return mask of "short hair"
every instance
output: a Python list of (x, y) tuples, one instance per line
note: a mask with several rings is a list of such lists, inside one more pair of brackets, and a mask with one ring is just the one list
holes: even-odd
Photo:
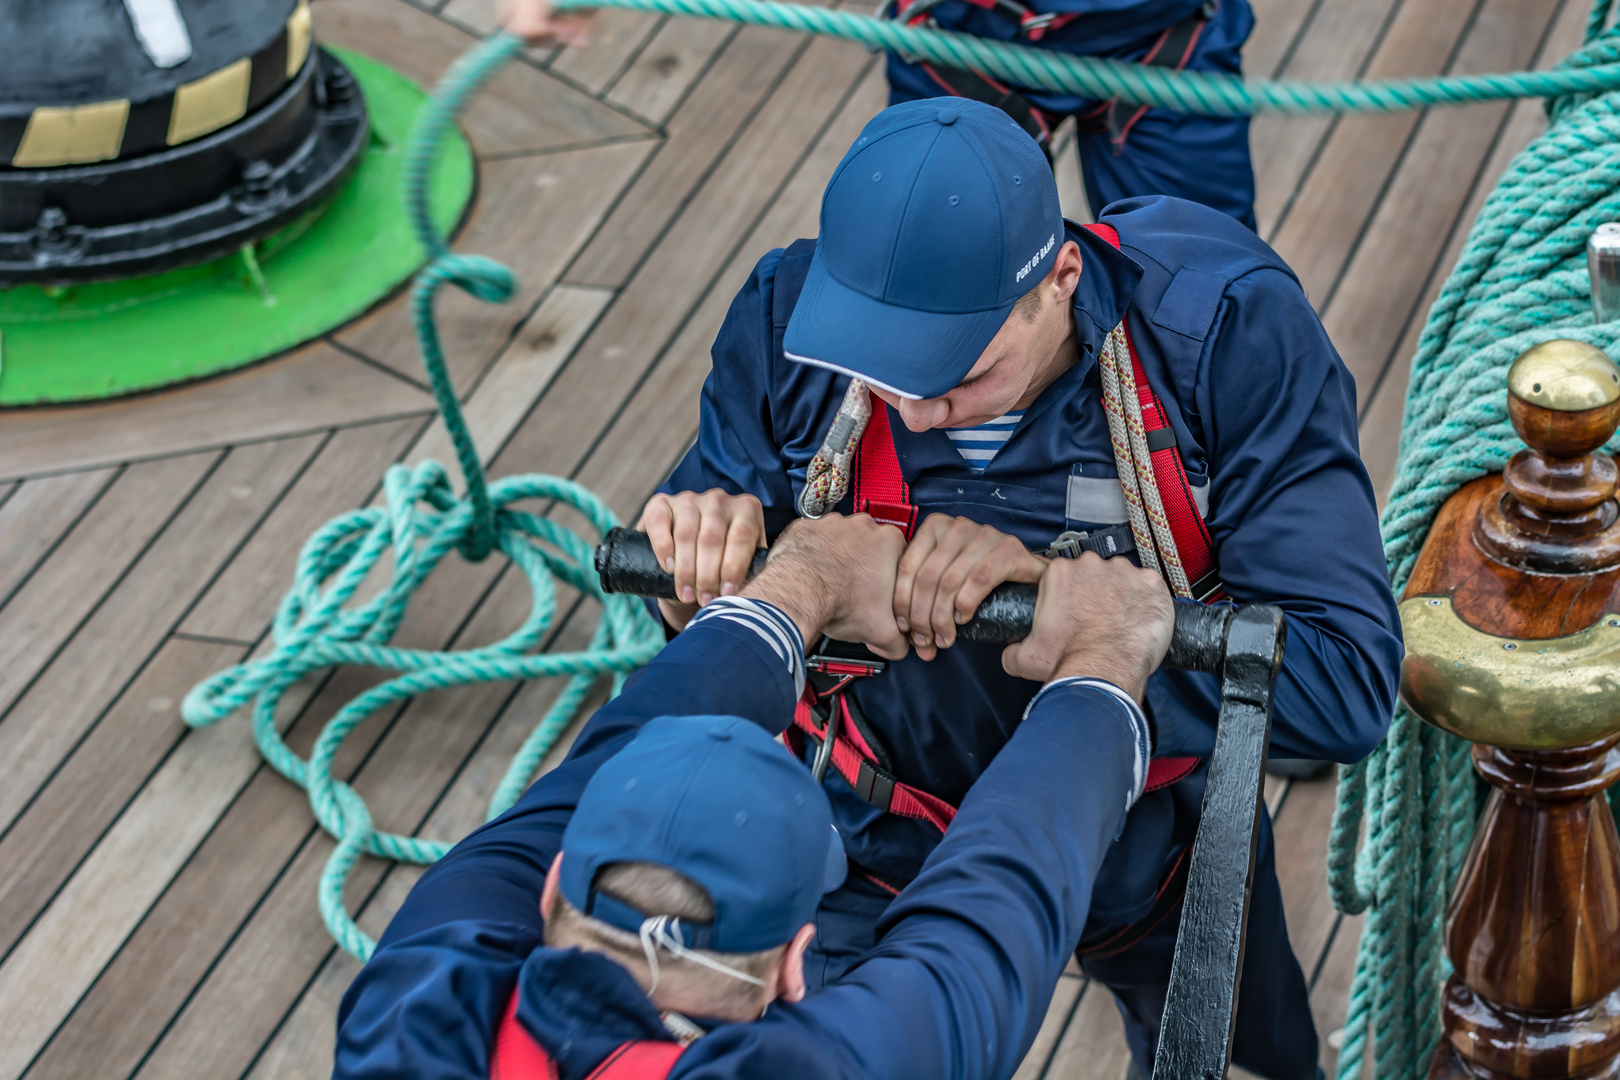
[(1033, 322), (1036, 318), (1043, 303), (1041, 292), (1041, 285), (1040, 283), (1024, 294), (1016, 301), (1013, 309), (1025, 322)]
[[(665, 952), (660, 952), (658, 985), (649, 995), (656, 1007), (719, 1019), (750, 1019), (760, 1014), (766, 1003), (766, 989)], [(709, 923), (714, 917), (713, 899), (700, 885), (669, 867), (643, 862), (609, 864), (596, 875), (595, 888), (653, 917), (664, 915), (695, 923)], [(639, 935), (582, 913), (558, 891), (545, 917), (544, 942), (552, 948), (576, 948), (605, 955), (630, 971), (645, 990), (653, 983)], [(750, 953), (730, 953), (705, 950), (692, 950), (757, 979), (769, 982), (785, 949), (785, 945)]]

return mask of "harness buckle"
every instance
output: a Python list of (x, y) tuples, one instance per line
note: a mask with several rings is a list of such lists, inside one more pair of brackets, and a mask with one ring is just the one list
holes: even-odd
[(1067, 530), (1058, 535), (1045, 551), (1046, 558), (1060, 558), (1076, 559), (1087, 549), (1085, 543), (1089, 538), (1089, 533), (1085, 531)]

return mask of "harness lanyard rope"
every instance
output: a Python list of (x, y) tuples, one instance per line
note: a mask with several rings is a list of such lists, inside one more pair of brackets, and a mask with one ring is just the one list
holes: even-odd
[[(663, 644), (662, 630), (634, 596), (604, 596), (592, 567), (592, 544), (548, 518), (513, 508), (519, 500), (549, 500), (578, 509), (600, 535), (617, 523), (609, 508), (586, 489), (562, 477), (517, 475), (489, 483), (445, 366), (433, 315), (433, 294), (448, 281), (488, 302), (504, 301), (516, 286), (510, 270), (491, 260), (451, 253), (432, 227), (426, 207), (426, 179), (455, 115), (484, 81), (523, 46), (504, 34), (477, 47), (455, 64), (418, 117), (408, 149), (405, 194), (418, 237), (431, 259), (417, 277), (412, 303), (424, 364), (462, 472), (467, 494), (457, 497), (444, 466), (435, 461), (389, 468), (384, 481), (385, 504), (340, 515), (317, 531), (303, 546), (292, 587), (280, 605), (272, 627), (273, 647), (267, 654), (217, 673), (191, 690), (182, 706), (182, 717), (195, 728), (212, 724), (251, 702), (254, 739), (266, 761), (281, 775), (307, 789), (315, 818), (337, 841), (317, 888), (320, 909), (332, 937), (350, 954), (366, 960), (375, 946), (344, 908), (344, 883), (361, 854), (414, 863), (432, 863), (451, 845), (376, 829), (362, 796), (332, 773), (334, 761), (345, 737), (368, 716), (431, 690), (477, 683), (567, 675), (568, 684), (523, 742), (490, 800), (490, 818), (514, 804), (557, 737), (567, 728), (600, 674), (623, 675), (651, 658)], [(530, 612), (518, 629), (493, 644), (448, 651), (405, 649), (389, 643), (418, 587), (452, 548), (474, 562), (497, 548), (523, 573), (533, 596)], [(340, 664), (362, 665), (400, 673), (347, 702), (322, 730), (307, 761), (294, 753), (282, 738), (278, 706), (295, 681)], [(570, 653), (536, 653), (557, 612), (557, 577), (602, 603), (604, 611), (587, 649)], [(376, 596), (356, 602), (360, 586), (387, 555), (393, 572)]]
[(859, 379), (852, 379), (826, 437), (807, 469), (806, 482), (798, 502), (799, 513), (806, 518), (817, 519), (840, 502), (850, 487), (854, 454), (864, 434), (874, 408), (867, 385)]
[(1162, 574), (1176, 597), (1192, 599), (1192, 592), (1164, 509), (1147, 444), (1140, 400), (1123, 320), (1108, 333), (1098, 357), (1104, 404), (1114, 457), (1135, 542), (1143, 567)]

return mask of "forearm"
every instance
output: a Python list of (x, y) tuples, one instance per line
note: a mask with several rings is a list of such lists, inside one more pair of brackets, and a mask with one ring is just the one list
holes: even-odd
[(805, 1010), (857, 1059), (850, 1074), (892, 1077), (1007, 1077), (1013, 1073), (1039, 1027), (1053, 988), (1082, 932), (1096, 873), (1138, 789), (1146, 755), (1146, 721), (1126, 700), (1093, 686), (1070, 682), (1053, 686), (1037, 697), (1019, 729), (970, 792), (944, 839), (880, 923), (881, 942), (835, 987), (807, 1001)]

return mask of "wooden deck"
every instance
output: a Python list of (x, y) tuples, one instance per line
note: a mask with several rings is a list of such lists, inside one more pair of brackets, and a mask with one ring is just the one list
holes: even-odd
[[(103, 406), (0, 412), (0, 1079), (318, 1076), (329, 1071), (335, 1004), (357, 965), (331, 945), (316, 912), (315, 883), (331, 843), (313, 824), (304, 795), (260, 764), (242, 717), (194, 734), (178, 721), (177, 702), (204, 675), (262, 649), (301, 541), (332, 514), (374, 499), (386, 464), (445, 452), (398, 299), (325, 341), (226, 378)], [(629, 519), (692, 438), (708, 346), (732, 293), (763, 250), (815, 231), (819, 190), (858, 129), (885, 102), (880, 60), (856, 47), (736, 26), (606, 12), (591, 49), (540, 52), (502, 75), (466, 118), (481, 164), (478, 203), (458, 246), (508, 262), (523, 281), (516, 302), (496, 310), (457, 296), (442, 303), (449, 354), (480, 443), (496, 473), (543, 471), (578, 478)], [(1253, 128), (1263, 231), (1298, 271), (1360, 386), (1364, 455), (1381, 492), (1391, 480), (1407, 366), (1425, 311), (1495, 175), (1542, 124), (1534, 102), (1384, 118), (1261, 120)], [(1552, 63), (1577, 43), (1586, 8), (1576, 0), (1254, 0), (1260, 19), (1247, 53), (1251, 73), (1320, 79), (1499, 70)], [(385, 827), (454, 839), (476, 824), (500, 769), (556, 685), (484, 686), (421, 699), (358, 730), (339, 761)], [(1272, 784), (1279, 867), (1292, 932), (1324, 1037), (1340, 1025), (1358, 926), (1331, 910), (1322, 869), (1332, 782)], [(317, 33), (430, 81), (489, 26), (495, 1), (319, 0)], [(486, 640), (522, 617), (528, 590), (496, 560), (473, 567), (450, 560), (418, 598), (399, 637), (421, 648)], [(1106, 990), (1068, 976), (1021, 1077), (1119, 1079), (1125, 1065), (1119, 1023)], [(368, 861), (354, 873), (348, 902), (377, 934), (414, 880), (415, 872)], [(305, 752), (323, 719), (376, 675), (348, 670), (303, 691), (288, 738)], [(583, 644), (594, 612), (581, 607), (556, 632), (560, 645)], [(1068, 213), (1086, 216), (1071, 154), (1059, 173)]]

